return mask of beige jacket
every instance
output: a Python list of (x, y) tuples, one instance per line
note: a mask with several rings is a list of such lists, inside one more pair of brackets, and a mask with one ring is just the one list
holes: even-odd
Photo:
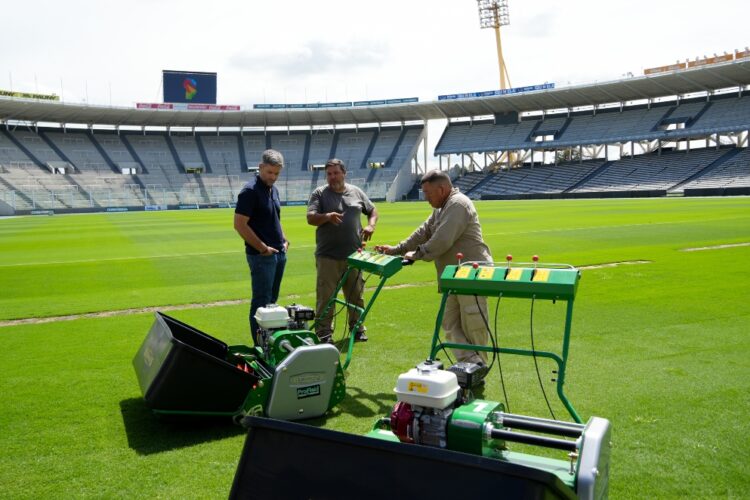
[(455, 255), (459, 252), (463, 253), (465, 261), (492, 261), (490, 249), (484, 242), (482, 238), (482, 232), (477, 213), (471, 200), (454, 188), (442, 207), (434, 210), (424, 223), (419, 227), (406, 239), (398, 245), (397, 250), (400, 255), (410, 251), (415, 251), (415, 258), (427, 261), (435, 261), (438, 279), (446, 265), (458, 263)]

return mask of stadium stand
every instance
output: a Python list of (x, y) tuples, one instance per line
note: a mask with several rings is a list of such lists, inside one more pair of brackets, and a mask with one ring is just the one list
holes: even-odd
[(668, 190), (717, 160), (726, 151), (717, 151), (713, 149), (704, 150), (666, 152), (659, 154), (640, 155), (630, 158), (625, 158), (611, 163), (608, 167), (580, 186), (572, 191), (577, 192), (595, 192), (641, 190)]
[[(423, 138), (424, 127), (403, 128), (335, 131), (331, 129), (309, 132), (253, 134), (184, 134), (123, 132), (119, 134), (106, 132), (66, 131), (51, 129), (3, 131), (0, 135), (0, 198), (20, 211), (40, 209), (81, 209), (131, 207), (150, 205), (225, 205), (234, 202), (240, 189), (255, 174), (247, 168), (256, 166), (264, 150), (271, 146), (284, 152), (286, 165), (277, 184), (283, 201), (305, 202), (313, 188), (324, 181), (319, 170), (311, 169), (311, 165), (321, 165), (332, 156), (344, 156), (350, 168), (349, 181), (367, 190), (372, 198), (384, 199), (400, 170), (411, 172), (410, 161)], [(371, 168), (372, 162), (383, 168)]]
[(744, 148), (735, 150), (737, 154), (709, 171), (704, 172), (698, 177), (691, 180), (680, 187), (685, 190), (700, 188), (715, 188), (746, 187), (750, 186), (750, 149)]
[[(609, 109), (574, 113), (568, 118), (552, 115), (544, 120), (536, 117), (521, 118), (519, 122), (510, 124), (489, 122), (462, 122), (449, 125), (444, 132), (434, 154), (454, 154), (547, 148), (563, 148), (572, 146), (619, 143), (633, 141), (666, 140), (750, 129), (750, 97), (724, 97), (715, 101), (701, 101), (682, 104), (678, 106), (663, 103), (650, 108), (645, 105), (635, 106), (631, 109)], [(668, 124), (682, 124), (685, 128), (669, 129)], [(550, 137), (555, 139), (538, 141), (536, 137)]]
[(686, 151), (667, 151), (624, 158), (618, 161), (589, 160), (589, 161), (534, 167), (529, 166), (487, 174), (480, 172), (470, 173), (456, 181), (457, 186), (474, 198), (535, 194), (596, 193), (639, 191), (660, 191), (681, 192), (685, 189), (704, 188), (750, 187), (750, 154), (746, 148), (709, 148)]
[[(488, 172), (458, 179), (459, 186), (472, 197), (515, 197), (522, 195), (597, 193), (644, 191), (682, 193), (684, 189), (707, 187), (750, 187), (745, 175), (747, 167), (747, 132), (750, 128), (750, 97), (726, 95), (709, 100), (705, 97), (677, 105), (673, 102), (577, 112), (564, 115), (559, 114), (516, 116), (514, 120), (473, 121), (452, 123), (446, 128), (436, 149), (438, 155), (471, 155), (481, 153), (513, 152), (520, 160), (510, 166), (509, 155), (504, 156), (506, 163), (496, 161), (486, 166)], [(600, 147), (589, 160), (566, 164), (535, 166), (533, 152), (547, 151), (547, 158), (570, 147), (615, 146), (624, 154), (624, 144), (647, 145), (644, 153), (608, 161), (608, 151)], [(709, 146), (709, 136), (716, 143), (719, 133), (738, 137), (735, 148)], [(679, 151), (675, 149), (678, 141), (681, 145)]]
[(511, 195), (533, 193), (560, 193), (571, 187), (582, 178), (602, 165), (603, 161), (588, 161), (581, 164), (567, 164), (554, 167), (525, 167), (497, 173), (479, 187), (477, 192), (470, 192), (474, 196), (488, 194)]
[[(427, 165), (426, 126), (427, 120), (449, 119), (434, 152), (442, 169), (445, 156), (457, 186), (472, 197), (626, 196), (630, 193), (675, 194), (750, 194), (748, 135), (750, 128), (750, 59), (603, 83), (485, 97), (460, 97), (429, 102), (319, 109), (271, 109), (230, 112), (165, 112), (51, 103), (0, 97), (0, 200), (18, 213), (42, 209), (77, 211), (146, 207), (229, 206), (254, 171), (263, 150), (273, 146), (285, 155), (286, 165), (277, 184), (284, 203), (305, 203), (311, 190), (325, 181), (320, 167), (331, 157), (339, 157), (349, 165), (348, 181), (361, 187), (374, 199), (398, 200), (415, 197), (415, 181)], [(451, 165), (452, 154), (460, 157), (460, 163)], [(60, 124), (39, 128), (39, 123)], [(421, 146), (425, 161), (417, 157)]]

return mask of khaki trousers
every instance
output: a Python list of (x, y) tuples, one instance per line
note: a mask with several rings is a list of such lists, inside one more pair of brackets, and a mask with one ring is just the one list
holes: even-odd
[[(448, 342), (479, 345), (486, 346), (489, 341), (489, 334), (482, 316), (489, 321), (486, 297), (478, 297), (462, 295), (449, 295), (446, 304), (442, 324)], [(458, 361), (477, 362), (486, 362), (487, 356), (486, 352), (457, 349), (452, 349)]]
[[(338, 260), (316, 255), (317, 280), (316, 291), (316, 335), (322, 339), (332, 334), (332, 323), (333, 313), (344, 306), (335, 303), (331, 305), (325, 318), (320, 317), (324, 307), (336, 289), (338, 283), (347, 267), (347, 260)], [(363, 292), (363, 280), (360, 272), (353, 268), (349, 273), (347, 280), (342, 289), (346, 301), (364, 309)], [(353, 309), (347, 308), (349, 331), (356, 324), (361, 314)], [(360, 325), (359, 332), (365, 332), (364, 325)]]

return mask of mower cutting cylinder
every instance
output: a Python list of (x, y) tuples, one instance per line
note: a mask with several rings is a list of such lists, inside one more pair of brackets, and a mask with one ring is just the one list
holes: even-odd
[(490, 434), (492, 438), (497, 439), (525, 444), (538, 446), (569, 451), (575, 451), (579, 448), (576, 442), (542, 436), (521, 433), (500, 429), (491, 429)]

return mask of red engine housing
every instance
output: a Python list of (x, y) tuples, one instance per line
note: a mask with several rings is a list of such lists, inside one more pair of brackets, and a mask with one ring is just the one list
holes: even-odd
[(397, 402), (393, 409), (390, 418), (390, 423), (391, 431), (398, 437), (401, 442), (408, 443), (413, 443), (414, 441), (410, 432), (414, 418), (414, 413), (409, 403), (403, 402)]

